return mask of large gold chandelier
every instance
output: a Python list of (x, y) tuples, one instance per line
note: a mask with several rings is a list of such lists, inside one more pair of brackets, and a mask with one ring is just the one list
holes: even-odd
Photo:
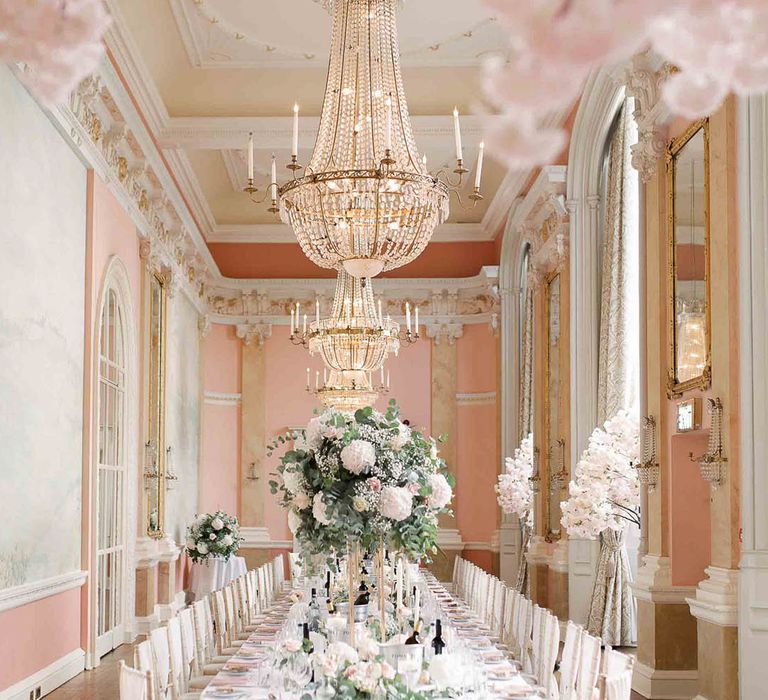
[[(404, 332), (398, 323), (383, 313), (381, 301), (377, 304), (370, 281), (354, 277), (342, 268), (339, 272), (330, 317), (321, 318), (319, 300), (315, 305), (315, 320), (308, 324), (306, 315), (302, 317), (300, 303), (291, 312), (291, 342), (308, 348), (311, 355), (320, 355), (328, 371), (323, 373), (322, 383), (317, 372), (314, 391), (325, 405), (349, 409), (373, 404), (380, 393), (388, 390), (389, 376), (385, 382), (384, 362), (390, 354), (397, 355), (402, 344), (415, 342), (419, 337), (418, 307), (415, 311), (415, 332), (413, 328), (410, 305), (406, 305), (406, 322)], [(312, 392), (310, 378), (308, 370), (307, 389)]]
[[(450, 191), (458, 193), (465, 175), (458, 112), (454, 110), (457, 182), (450, 182), (442, 171), (432, 175), (415, 145), (400, 68), (396, 21), (396, 0), (335, 0), (331, 5), (333, 16), (332, 47), (321, 119), (313, 154), (306, 168), (298, 162), (298, 105), (294, 106), (292, 157), (287, 167), (293, 172), (293, 179), (279, 187), (273, 162), (271, 183), (261, 202), (271, 199), (270, 211), (279, 212), (283, 221), (292, 227), (305, 254), (321, 268), (342, 268), (356, 277), (374, 277), (382, 271), (397, 268), (415, 259), (426, 247), (436, 227), (448, 218)], [(253, 181), (253, 142), (249, 140), (247, 193), (253, 196), (258, 191)], [(469, 197), (473, 206), (482, 198), (479, 185), (482, 162), (481, 143), (474, 188)]]

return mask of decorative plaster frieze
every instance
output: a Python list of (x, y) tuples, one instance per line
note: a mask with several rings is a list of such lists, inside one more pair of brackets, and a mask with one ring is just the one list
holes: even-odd
[(140, 254), (145, 265), (153, 271), (169, 269), (175, 287), (183, 291), (200, 312), (205, 311), (205, 289), (208, 276), (216, 277), (218, 272), (202, 237), (175, 185), (173, 179), (124, 86), (108, 61), (103, 61), (95, 73), (81, 82), (70, 97), (69, 103), (51, 112), (52, 119), (59, 123), (84, 158), (105, 181), (136, 226), (140, 239)]
[(251, 345), (255, 343), (262, 346), (266, 340), (272, 336), (272, 324), (267, 324), (259, 323), (257, 324), (243, 324), (237, 325), (236, 330), (237, 337), (243, 340), (246, 345)]
[(631, 148), (633, 166), (638, 172), (643, 182), (647, 182), (656, 174), (658, 160), (664, 155), (667, 143), (667, 134), (665, 125), (671, 116), (661, 100), (661, 87), (672, 71), (672, 67), (648, 49), (634, 56), (625, 70), (620, 74), (619, 79), (626, 87), (626, 95), (635, 98), (635, 108), (633, 114), (638, 130), (638, 141)]
[(211, 319), (208, 314), (204, 314), (199, 316), (198, 321), (198, 329), (201, 337), (204, 338), (209, 334), (211, 327)]
[[(377, 296), (382, 302), (383, 313), (398, 319), (403, 319), (406, 303), (420, 306), (422, 323), (428, 328), (439, 329), (443, 326), (489, 323), (493, 327), (494, 317), (498, 318), (499, 299), (497, 281), (498, 267), (485, 267), (477, 277), (450, 279), (376, 279), (372, 281)], [(314, 309), (316, 299), (320, 300), (321, 314), (328, 313), (335, 284), (334, 279), (266, 279), (262, 280), (229, 280), (210, 289), (207, 300), (211, 320), (217, 323), (233, 325), (256, 323), (275, 325), (288, 325), (291, 310), (297, 302), (307, 309)]]

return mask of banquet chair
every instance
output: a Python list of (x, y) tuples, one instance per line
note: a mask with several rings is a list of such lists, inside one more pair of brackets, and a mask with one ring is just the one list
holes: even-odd
[(158, 699), (161, 700), (172, 697), (172, 689), (170, 651), (169, 647), (168, 632), (166, 627), (160, 627), (150, 631), (149, 636), (154, 657), (156, 676), (156, 683), (158, 691)]
[(274, 559), (273, 564), (274, 570), (275, 592), (282, 592), (285, 588), (285, 566), (283, 554), (280, 554)]
[(601, 653), (601, 638), (593, 636), (585, 632), (582, 632), (582, 650), (576, 683), (576, 696), (577, 700), (592, 700), (595, 688), (597, 687), (599, 677)]
[(234, 580), (234, 584), (236, 599), (236, 606), (240, 619), (239, 629), (245, 632), (253, 632), (256, 628), (255, 614), (252, 605), (248, 590), (249, 584), (249, 576), (246, 574)]
[(576, 680), (580, 662), (583, 631), (581, 627), (569, 620), (566, 625), (565, 639), (561, 659), (559, 680), (555, 697), (561, 700), (572, 700), (576, 690)]
[(138, 670), (144, 673), (148, 673), (152, 679), (152, 683), (150, 696), (152, 700), (159, 698), (159, 694), (155, 659), (152, 646), (151, 641), (148, 639), (137, 644), (134, 650), (134, 667)]
[(258, 571), (256, 569), (248, 570), (247, 577), (247, 588), (249, 603), (251, 610), (251, 618), (253, 622), (256, 622), (263, 617), (263, 609), (259, 595)]
[(501, 641), (510, 651), (514, 651), (514, 618), (518, 601), (517, 597), (519, 593), (510, 587), (505, 588), (505, 597), (501, 628)]
[(454, 562), (451, 580), (451, 584), (449, 590), (455, 593), (457, 592), (457, 588), (462, 558), (457, 556), (454, 560)]
[(207, 596), (201, 600), (193, 603), (193, 608), (198, 656), (198, 665), (203, 675), (208, 676), (216, 675), (231, 656), (225, 655), (217, 655), (214, 627), (211, 615), (209, 597)]
[(607, 647), (603, 654), (603, 665), (601, 677), (598, 683), (600, 698), (607, 700), (628, 700), (631, 689), (632, 674), (635, 658)]
[(538, 667), (539, 659), (539, 650), (541, 642), (542, 612), (542, 608), (538, 604), (533, 604), (532, 609), (532, 621), (530, 635), (526, 635), (525, 642), (525, 651), (524, 658), (520, 660), (524, 663), (523, 668), (526, 673), (535, 675)]
[(212, 677), (203, 675), (200, 656), (197, 645), (194, 616), (192, 607), (182, 609), (179, 613), (179, 621), (181, 634), (184, 686), (187, 690), (201, 690), (208, 685)]
[(229, 657), (235, 654), (244, 641), (231, 638), (234, 630), (228, 619), (228, 607), (226, 602), (225, 591), (229, 589), (219, 589), (212, 594), (214, 630), (216, 645), (216, 651), (218, 655)]
[(119, 700), (153, 700), (153, 679), (151, 670), (142, 671), (137, 669), (132, 668), (126, 665), (124, 660), (120, 660), (119, 665)]
[(189, 668), (185, 660), (182, 637), (180, 617), (176, 616), (169, 620), (167, 626), (167, 636), (170, 659), (170, 667), (172, 696), (174, 700), (194, 700), (199, 697), (200, 692), (189, 692)]
[(491, 621), (491, 629), (494, 636), (502, 643), (502, 631), (504, 610), (507, 588), (501, 580), (496, 579), (495, 594), (492, 602)]
[(559, 651), (560, 635), (560, 625), (558, 617), (548, 610), (544, 610), (542, 620), (542, 633), (539, 654), (539, 662), (537, 674), (540, 684), (547, 690), (547, 696), (553, 700), (557, 697), (557, 685), (554, 673)]

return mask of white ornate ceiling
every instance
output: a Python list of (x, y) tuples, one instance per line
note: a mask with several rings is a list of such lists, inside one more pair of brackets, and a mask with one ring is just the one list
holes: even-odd
[[(325, 66), (330, 45), (330, 24), (327, 12), (317, 0), (311, 4), (304, 0), (288, 0), (256, 4), (251, 0), (171, 0), (172, 9), (190, 61), (194, 65), (207, 68), (218, 67), (258, 67), (263, 68), (286, 67)], [(443, 0), (412, 0), (405, 3), (400, 11), (400, 41), (403, 64), (407, 66), (476, 66), (484, 56), (504, 52), (504, 33), (479, 0), (464, 0), (450, 4)]]
[[(265, 185), (270, 155), (274, 152), (281, 166), (289, 161), (292, 104), (297, 100), (301, 104), (300, 159), (306, 162), (313, 144), (324, 92), (330, 24), (327, 10), (312, 0), (106, 0), (114, 20), (106, 42), (168, 163), (207, 242), (255, 243), (296, 242), (292, 232), (267, 211), (267, 205), (256, 206), (240, 190), (244, 175), (244, 149), (249, 131), (254, 131), (257, 175)], [(404, 79), (417, 140), (433, 170), (451, 162), (453, 145), (451, 113), (455, 104), (461, 111), (466, 160), (473, 167), (484, 124), (479, 67), (483, 56), (500, 50), (503, 45), (502, 28), (491, 19), (481, 0), (406, 0), (399, 21), (404, 61)], [(474, 210), (464, 212), (453, 199), (451, 219), (437, 230), (435, 241), (491, 241), (499, 232), (514, 201), (530, 178), (530, 173), (509, 172), (495, 160), (489, 148), (483, 178), (484, 201)]]

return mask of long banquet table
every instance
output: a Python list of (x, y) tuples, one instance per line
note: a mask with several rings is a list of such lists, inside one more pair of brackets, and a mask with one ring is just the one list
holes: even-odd
[[(535, 679), (520, 673), (520, 666), (489, 632), (463, 602), (453, 596), (428, 571), (422, 571), (418, 583), (422, 591), (423, 608), (426, 617), (438, 617), (442, 620), (443, 636), (447, 643), (444, 653), (452, 661), (447, 665), (463, 669), (462, 674), (470, 676), (459, 680), (458, 689), (448, 682), (436, 684), (444, 690), (449, 684), (452, 692), (435, 692), (436, 697), (460, 697), (465, 696), (511, 698), (541, 698), (541, 689), (534, 685)], [(256, 629), (203, 691), (201, 699), (236, 698), (243, 700), (258, 700), (286, 697), (279, 689), (279, 682), (274, 671), (275, 652), (280, 642), (290, 636), (296, 637), (298, 631), (295, 620), (289, 623), (291, 604), (284, 596), (262, 615)], [(307, 687), (306, 692), (314, 695), (312, 687)], [(430, 685), (429, 690), (435, 690), (436, 685)], [(437, 672), (437, 664), (432, 668)]]

